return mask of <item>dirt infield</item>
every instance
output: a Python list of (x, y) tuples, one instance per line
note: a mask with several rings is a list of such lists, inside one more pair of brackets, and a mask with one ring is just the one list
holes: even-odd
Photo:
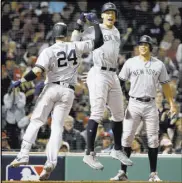
[[(44, 183), (151, 183), (147, 181), (41, 181), (42, 183), (46, 182)], [(31, 182), (36, 183), (40, 183), (40, 181), (6, 181), (2, 181), (2, 183), (21, 183), (19, 182), (24, 183), (29, 183)], [(175, 182), (163, 181), (160, 183), (181, 183), (179, 182)]]

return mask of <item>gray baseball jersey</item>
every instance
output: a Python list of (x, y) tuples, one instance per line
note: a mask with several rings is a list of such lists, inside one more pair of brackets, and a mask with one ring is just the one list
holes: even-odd
[[(90, 119), (100, 122), (103, 116), (105, 107), (107, 102), (112, 114), (111, 120), (116, 121), (122, 121), (124, 117), (123, 97), (118, 77), (115, 72), (109, 71), (109, 68), (117, 68), (118, 64), (117, 63), (119, 51), (120, 43), (120, 34), (118, 30), (114, 25), (112, 29), (106, 28), (103, 24), (99, 24), (103, 35), (104, 40), (104, 44), (100, 47), (92, 52), (93, 59), (94, 65), (90, 70), (88, 74), (87, 80), (87, 84), (89, 91), (90, 102), (91, 108), (91, 112)], [(72, 35), (72, 40), (86, 40), (90, 39), (93, 40), (95, 35), (95, 31), (93, 26), (87, 28), (83, 33)], [(102, 70), (101, 67), (107, 67), (107, 70)]]
[[(120, 34), (117, 28), (114, 25), (112, 29), (106, 28), (103, 24), (99, 24), (103, 35), (104, 41), (104, 43), (100, 48), (96, 49), (92, 52), (93, 54), (93, 61), (95, 66), (102, 66), (110, 68), (117, 68), (117, 63), (119, 51), (120, 41)], [(95, 37), (95, 31), (93, 26), (91, 26), (82, 33), (82, 34), (75, 36), (72, 37), (72, 41), (78, 40), (83, 39), (81, 40), (86, 40), (91, 39), (92, 41)]]
[(40, 55), (35, 65), (41, 68), (47, 72), (45, 83), (45, 84), (60, 81), (75, 85), (77, 81), (77, 69), (79, 65), (80, 59), (82, 54), (85, 53), (92, 51), (92, 50), (94, 46), (94, 42), (91, 40), (86, 40), (88, 41), (78, 42), (62, 42), (56, 43), (53, 45), (43, 50)]
[(142, 61), (139, 56), (135, 56), (135, 57), (128, 59), (125, 63), (120, 73), (119, 74), (119, 78), (123, 80), (129, 80), (131, 83), (129, 95), (133, 97), (139, 97), (137, 98), (148, 97), (153, 97), (153, 99), (156, 95), (157, 85), (159, 81), (162, 84), (166, 83), (170, 81), (168, 76), (167, 71), (163, 62), (154, 57), (151, 57), (151, 60), (147, 62)]

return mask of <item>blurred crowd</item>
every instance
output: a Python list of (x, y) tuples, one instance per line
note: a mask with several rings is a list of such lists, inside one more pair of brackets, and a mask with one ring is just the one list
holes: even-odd
[[(81, 12), (92, 12), (96, 13), (100, 22), (100, 12), (102, 4), (95, 1), (93, 2), (89, 1), (41, 2), (27, 2), (4, 1), (1, 3), (2, 7), (1, 28), (2, 32), (1, 43), (2, 48), (1, 53), (1, 71), (2, 75), (1, 80), (2, 122), (2, 129), (1, 133), (2, 139), (2, 151), (17, 151), (20, 147), (20, 143), (24, 133), (30, 121), (31, 114), (37, 98), (44, 86), (44, 75), (40, 75), (37, 79), (32, 82), (25, 82), (18, 88), (11, 90), (10, 84), (19, 79), (33, 67), (41, 51), (45, 48), (53, 44), (52, 35), (52, 28), (54, 24), (61, 21), (67, 24), (70, 35)], [(182, 7), (179, 2), (157, 1), (139, 1), (112, 1), (118, 8), (117, 20), (116, 25), (121, 34), (121, 47), (118, 59), (118, 73), (127, 59), (127, 58), (138, 55), (137, 39), (142, 35), (146, 34), (152, 37), (154, 41), (153, 51), (152, 55), (163, 61), (171, 78), (171, 85), (175, 101), (178, 106), (178, 114), (172, 118), (169, 114), (169, 106), (162, 93), (159, 85), (159, 91), (157, 92), (156, 103), (158, 107), (160, 120), (160, 153), (182, 153), (182, 53)], [(75, 100), (69, 116), (65, 121), (63, 136), (63, 142), (59, 152), (84, 152), (86, 141), (86, 129), (90, 111), (88, 92), (87, 86), (81, 81), (81, 77), (79, 77), (75, 92)], [(113, 137), (110, 125), (110, 111), (106, 107), (104, 116), (99, 126), (95, 143), (97, 152), (110, 152), (113, 145)], [(133, 141), (132, 148), (133, 153), (146, 153), (147, 149), (146, 144), (145, 124), (141, 123), (137, 130), (135, 140)], [(51, 114), (46, 125), (41, 128), (38, 134), (38, 138), (31, 151), (44, 151), (50, 134)], [(83, 55), (83, 61), (79, 69), (79, 76), (89, 70), (92, 65), (92, 59), (90, 55)], [(130, 84), (125, 82), (124, 97), (125, 108), (129, 99), (128, 92)]]

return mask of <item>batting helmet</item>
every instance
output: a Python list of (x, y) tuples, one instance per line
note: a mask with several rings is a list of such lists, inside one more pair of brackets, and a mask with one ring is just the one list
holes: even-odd
[(65, 23), (61, 22), (57, 23), (56, 23), (53, 28), (53, 33), (52, 34), (53, 38), (62, 38), (67, 36), (67, 25)]
[(147, 35), (143, 35), (140, 39), (138, 43), (138, 44), (143, 43), (148, 43), (150, 46), (150, 52), (152, 49), (153, 45), (153, 41), (151, 37)]
[(115, 4), (114, 4), (110, 2), (107, 3), (105, 3), (102, 7), (102, 11), (100, 12), (104, 13), (106, 11), (110, 11), (108, 10), (115, 11), (117, 15), (117, 11)]

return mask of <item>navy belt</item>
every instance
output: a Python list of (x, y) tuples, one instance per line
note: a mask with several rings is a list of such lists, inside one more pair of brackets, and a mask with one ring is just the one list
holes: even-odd
[(116, 68), (108, 68), (103, 66), (102, 65), (101, 70), (106, 70), (114, 72), (116, 72)]
[(149, 98), (151, 97), (145, 98), (138, 98), (130, 96), (132, 97), (130, 98), (133, 98), (139, 101), (144, 102), (149, 102), (155, 99), (156, 98)]
[(71, 89), (75, 91), (75, 87), (74, 86), (67, 83), (62, 82), (60, 81), (56, 81), (58, 82), (53, 82), (54, 84), (58, 84)]

